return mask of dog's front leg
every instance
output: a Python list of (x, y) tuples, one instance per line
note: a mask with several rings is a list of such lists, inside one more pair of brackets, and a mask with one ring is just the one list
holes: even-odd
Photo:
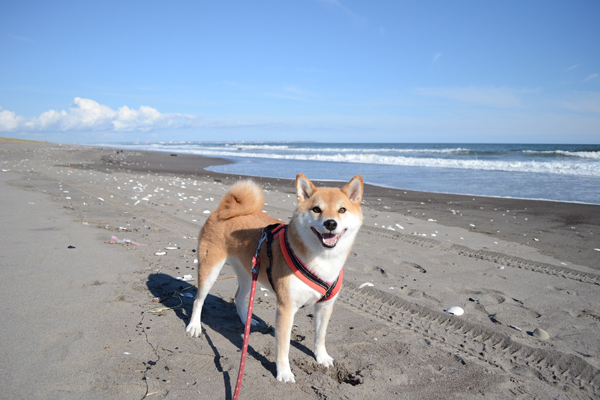
[(325, 339), (328, 323), (333, 309), (334, 299), (328, 301), (317, 303), (315, 305), (315, 316), (314, 321), (315, 331), (314, 350), (316, 361), (320, 364), (328, 368), (328, 367), (333, 366), (333, 358), (328, 355), (325, 345)]
[(289, 353), (292, 327), (294, 316), (298, 309), (289, 305), (278, 304), (278, 308), (276, 314), (276, 331), (275, 331), (277, 351), (276, 357), (277, 375), (277, 381), (288, 383), (295, 383), (294, 375), (291, 371), (289, 360)]

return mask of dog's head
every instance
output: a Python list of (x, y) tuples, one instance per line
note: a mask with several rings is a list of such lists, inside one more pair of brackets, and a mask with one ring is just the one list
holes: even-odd
[(325, 249), (333, 249), (340, 243), (345, 243), (348, 250), (362, 223), (363, 216), (360, 207), (363, 190), (363, 180), (361, 175), (357, 175), (348, 182), (342, 189), (336, 188), (316, 188), (310, 180), (303, 174), (298, 174), (296, 180), (296, 187), (298, 202), (298, 207), (294, 218), (302, 230), (301, 234), (306, 242), (313, 243), (316, 239)]

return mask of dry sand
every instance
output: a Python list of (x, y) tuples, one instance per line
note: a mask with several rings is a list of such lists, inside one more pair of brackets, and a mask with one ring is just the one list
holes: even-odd
[[(345, 282), (330, 323), (327, 344), (336, 365), (328, 370), (316, 365), (313, 355), (312, 307), (302, 308), (297, 315), (290, 358), (297, 383), (285, 385), (275, 381), (274, 298), (271, 292), (258, 290), (254, 315), (262, 324), (252, 331), (242, 398), (249, 399), (531, 399), (591, 399), (600, 397), (600, 250), (600, 206), (412, 192), (367, 186), (363, 208), (366, 220), (345, 268)], [(243, 329), (232, 302), (236, 284), (227, 266), (207, 299), (202, 318), (206, 333), (203, 338), (190, 339), (185, 330), (195, 292), (194, 281), (184, 282), (175, 278), (196, 273), (195, 252), (198, 231), (236, 176), (205, 172), (204, 167), (224, 161), (194, 156), (119, 151), (108, 149), (0, 140), (1, 233), (0, 291), (4, 305), (0, 325), (0, 399), (230, 399), (239, 361)], [(266, 190), (266, 211), (285, 221), (294, 212), (295, 196), (292, 181), (258, 178)], [(450, 306), (460, 306), (466, 311), (460, 317), (443, 312)], [(536, 327), (549, 333), (547, 341), (532, 335)], [(109, 243), (112, 235), (131, 244)], [(175, 295), (161, 304), (152, 300)]]

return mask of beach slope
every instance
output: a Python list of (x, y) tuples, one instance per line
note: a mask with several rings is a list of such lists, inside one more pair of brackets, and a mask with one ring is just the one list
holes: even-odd
[[(334, 399), (340, 398), (407, 399), (517, 399), (542, 398), (591, 399), (600, 396), (600, 303), (600, 254), (598, 241), (600, 206), (458, 196), (402, 191), (367, 186), (363, 211), (366, 219), (346, 266), (344, 286), (335, 307), (327, 335), (328, 351), (336, 363), (328, 370), (317, 365), (313, 356), (313, 308), (302, 308), (296, 317), (290, 357), (297, 384), (286, 386), (275, 381), (274, 298), (271, 292), (258, 289), (254, 315), (261, 324), (252, 331), (242, 394), (244, 398)], [(0, 140), (0, 176), (3, 261), (0, 265), (0, 287), (5, 308), (0, 324), (2, 362), (0, 383), (6, 398), (99, 398), (230, 398), (237, 373), (243, 330), (232, 301), (237, 286), (227, 265), (207, 298), (203, 315), (204, 337), (192, 339), (185, 332), (195, 293), (194, 280), (196, 274), (195, 253), (198, 231), (227, 188), (240, 177), (206, 172), (204, 167), (223, 161), (194, 156), (119, 151), (113, 149)], [(266, 197), (265, 211), (287, 222), (296, 205), (292, 181), (260, 178)], [(443, 311), (454, 305), (465, 310), (460, 317)]]

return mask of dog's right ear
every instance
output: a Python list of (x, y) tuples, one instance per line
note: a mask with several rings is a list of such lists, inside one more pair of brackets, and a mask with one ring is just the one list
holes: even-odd
[(303, 202), (312, 196), (317, 189), (307, 177), (303, 174), (299, 173), (296, 178), (296, 184), (297, 198), (299, 203)]
[(361, 175), (356, 175), (351, 181), (346, 184), (342, 190), (342, 192), (348, 196), (349, 200), (358, 205), (362, 202), (363, 187), (364, 189), (363, 179)]

